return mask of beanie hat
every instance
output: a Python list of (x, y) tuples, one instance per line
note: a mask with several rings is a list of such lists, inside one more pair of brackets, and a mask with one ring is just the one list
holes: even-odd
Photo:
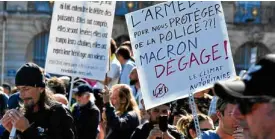
[(26, 63), (26, 64), (19, 68), (16, 74), (15, 81), (15, 85), (18, 86), (26, 86), (41, 87), (45, 87), (45, 79), (44, 75), (41, 70), (39, 66), (33, 63)]

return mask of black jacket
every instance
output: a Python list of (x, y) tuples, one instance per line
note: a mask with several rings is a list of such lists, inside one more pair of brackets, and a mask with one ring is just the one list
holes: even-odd
[(97, 106), (91, 102), (89, 101), (85, 106), (79, 107), (77, 104), (74, 108), (72, 112), (75, 120), (77, 132), (78, 139), (96, 139), (98, 132), (98, 127), (100, 120), (100, 112)]
[(8, 105), (8, 96), (7, 96), (3, 93), (0, 92), (0, 119), (4, 116), (6, 109), (7, 111), (7, 105), (8, 107), (7, 103)]
[(111, 107), (109, 103), (105, 104), (107, 123), (107, 127), (106, 132), (107, 130), (106, 139), (129, 139), (131, 135), (135, 129), (140, 123), (139, 117), (135, 111), (129, 111), (124, 113), (124, 114), (120, 116), (116, 116), (114, 107)]
[[(143, 124), (137, 127), (133, 134), (132, 133), (131, 139), (146, 139), (148, 138), (151, 131), (154, 127), (154, 125), (148, 121)], [(168, 131), (170, 134), (171, 135), (176, 139), (184, 139), (184, 135), (183, 135), (179, 132), (177, 130), (174, 126), (170, 125), (168, 125)]]
[[(60, 104), (58, 103), (48, 109), (42, 109), (37, 112), (30, 114), (32, 115), (27, 115), (26, 117), (31, 125), (30, 127), (23, 132), (17, 131), (17, 139), (76, 139), (75, 134), (75, 128), (73, 118), (69, 110)], [(3, 139), (8, 139), (9, 137), (9, 132), (5, 131)]]

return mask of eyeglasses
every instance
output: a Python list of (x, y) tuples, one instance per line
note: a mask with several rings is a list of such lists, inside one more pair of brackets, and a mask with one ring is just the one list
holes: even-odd
[(242, 115), (244, 115), (248, 114), (252, 112), (252, 108), (254, 104), (259, 103), (265, 103), (269, 102), (274, 101), (274, 99), (270, 97), (266, 96), (260, 96), (262, 97), (255, 98), (243, 99), (240, 101), (238, 101), (238, 106), (240, 111)]

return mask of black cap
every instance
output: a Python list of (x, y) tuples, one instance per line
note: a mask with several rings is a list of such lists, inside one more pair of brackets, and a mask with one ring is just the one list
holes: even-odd
[(73, 93), (77, 95), (81, 95), (85, 93), (86, 92), (93, 93), (93, 90), (91, 86), (90, 88), (90, 86), (86, 84), (81, 84), (83, 85), (80, 85), (72, 90)]
[(261, 59), (259, 61), (256, 65), (251, 66), (247, 72), (240, 81), (233, 81), (219, 82), (214, 85), (214, 90), (216, 95), (224, 99), (230, 100), (244, 98), (242, 99), (249, 98), (256, 98), (260, 96), (267, 96), (275, 98), (275, 86), (274, 82), (275, 76), (275, 54), (269, 54), (267, 55)]
[(15, 85), (18, 86), (26, 86), (41, 87), (45, 87), (45, 77), (43, 73), (42, 72), (41, 68), (37, 65), (33, 63), (26, 63), (26, 64), (19, 68), (16, 74), (15, 81)]

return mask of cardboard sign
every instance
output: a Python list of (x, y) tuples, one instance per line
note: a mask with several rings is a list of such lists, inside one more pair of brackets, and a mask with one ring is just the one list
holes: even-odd
[(189, 93), (194, 93), (211, 87), (216, 81), (232, 79), (235, 77), (235, 70), (225, 21), (221, 2), (216, 1), (210, 2), (205, 1), (201, 2), (197, 1), (170, 1), (130, 13), (126, 15), (126, 19), (137, 67), (139, 78), (141, 85), (141, 90), (146, 108), (147, 109), (181, 98), (187, 97)]
[(54, 11), (52, 16), (52, 20), (47, 55), (46, 63), (45, 68), (47, 72), (52, 73), (71, 76), (78, 77), (89, 78), (99, 80), (104, 80), (106, 71), (108, 70), (108, 59), (109, 61), (108, 51), (110, 44), (111, 33), (113, 24), (115, 7), (115, 1), (104, 1), (66, 2), (56, 1), (54, 7)]

